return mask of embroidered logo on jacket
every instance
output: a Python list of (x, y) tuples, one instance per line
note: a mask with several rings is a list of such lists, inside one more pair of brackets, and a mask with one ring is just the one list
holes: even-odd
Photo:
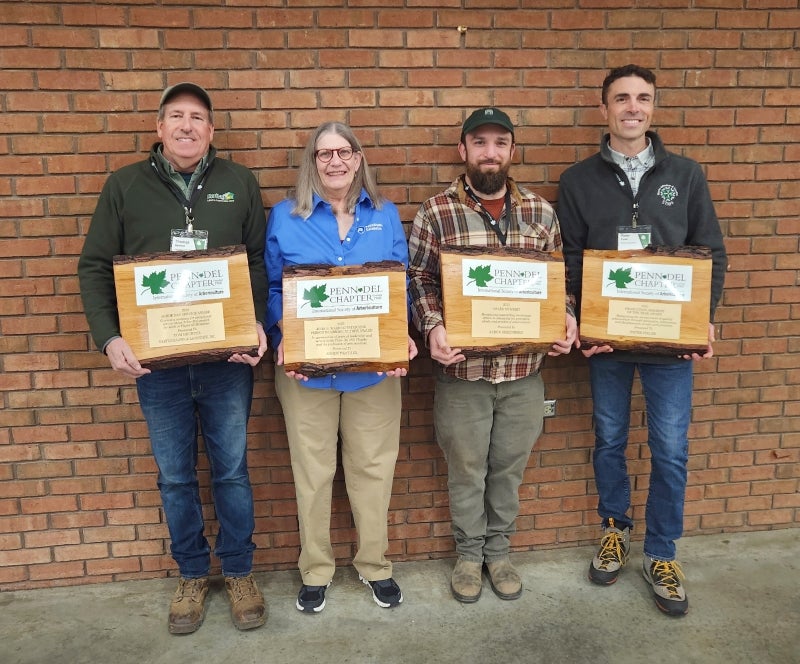
[(224, 193), (207, 193), (207, 202), (231, 203), (235, 202), (235, 194), (232, 192), (228, 192)]
[(664, 184), (659, 187), (656, 193), (661, 199), (662, 204), (666, 206), (672, 206), (675, 200), (678, 196), (678, 192), (675, 186), (670, 184)]

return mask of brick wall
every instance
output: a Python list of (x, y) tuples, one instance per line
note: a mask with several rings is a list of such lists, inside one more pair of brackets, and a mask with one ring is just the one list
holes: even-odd
[[(217, 110), (215, 142), (224, 154), (256, 171), (267, 207), (284, 197), (293, 183), (301, 146), (315, 125), (334, 118), (351, 124), (363, 142), (383, 189), (409, 223), (420, 201), (442, 188), (461, 170), (455, 146), (464, 114), (481, 104), (504, 106), (519, 126), (515, 176), (553, 201), (559, 175), (569, 165), (595, 151), (603, 124), (597, 108), (599, 85), (607, 68), (633, 61), (657, 70), (660, 90), (655, 122), (668, 146), (705, 164), (731, 259), (715, 357), (697, 367), (686, 522), (686, 534), (795, 527), (800, 523), (800, 303), (798, 295), (800, 188), (800, 17), (796, 0), (315, 0), (80, 1), (4, 2), (0, 5), (0, 531), (0, 590), (174, 574), (148, 442), (132, 383), (111, 371), (89, 342), (75, 275), (77, 258), (100, 187), (110, 171), (141, 158), (154, 139), (155, 113), (161, 89), (187, 77), (211, 89)], [(590, 453), (592, 439), (589, 392), (584, 361), (574, 354), (547, 363), (547, 397), (558, 399), (558, 416), (548, 421), (526, 472), (515, 550), (585, 544), (598, 536)], [(391, 556), (397, 560), (451, 556), (445, 469), (432, 433), (430, 359), (420, 358), (404, 383), (404, 423), (391, 510)], [(273, 365), (267, 361), (259, 368), (249, 442), (257, 515), (257, 569), (293, 568), (299, 551), (293, 488), (281, 412), (272, 387)], [(642, 519), (648, 467), (641, 395), (635, 396), (630, 454), (636, 517)], [(353, 554), (354, 533), (340, 477), (332, 519), (336, 552), (345, 564)], [(206, 511), (213, 514), (204, 468)]]

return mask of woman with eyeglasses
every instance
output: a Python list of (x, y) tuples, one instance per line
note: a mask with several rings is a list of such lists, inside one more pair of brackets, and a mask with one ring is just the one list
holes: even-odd
[[(392, 577), (392, 563), (384, 557), (389, 545), (387, 516), (399, 444), (401, 396), (399, 377), (407, 374), (405, 369), (379, 373), (340, 373), (311, 378), (283, 368), (282, 314), (282, 271), (284, 266), (304, 264), (357, 265), (372, 261), (393, 260), (408, 264), (407, 243), (396, 206), (381, 197), (360, 144), (349, 126), (331, 121), (316, 128), (303, 153), (294, 196), (275, 205), (269, 217), (265, 253), (269, 283), (267, 331), (276, 354), (275, 388), (284, 413), (296, 491), (301, 548), (299, 562), (302, 584), (296, 603), (297, 610), (313, 614), (322, 611), (326, 602), (325, 593), (335, 572), (335, 559), (330, 536), (332, 486), (337, 464), (338, 439), (342, 441), (341, 457), (347, 491), (358, 536), (354, 567), (378, 605), (387, 609), (402, 603), (402, 592)], [(409, 337), (409, 360), (418, 354), (413, 340)]]

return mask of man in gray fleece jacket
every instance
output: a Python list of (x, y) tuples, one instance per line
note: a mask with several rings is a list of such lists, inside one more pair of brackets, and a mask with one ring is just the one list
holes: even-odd
[(657, 607), (669, 615), (683, 615), (689, 610), (674, 542), (682, 535), (688, 454), (688, 429), (691, 417), (693, 362), (713, 356), (713, 312), (721, 297), (727, 260), (721, 232), (703, 172), (695, 161), (666, 151), (658, 135), (649, 130), (655, 103), (655, 74), (634, 64), (612, 70), (603, 82), (601, 112), (608, 123), (608, 133), (602, 138), (600, 152), (566, 170), (560, 179), (557, 210), (561, 225), (569, 291), (581, 302), (583, 249), (619, 250), (653, 245), (672, 246), (692, 245), (709, 247), (712, 255), (712, 278), (707, 347), (705, 353), (673, 357), (613, 350), (608, 345), (581, 347), (580, 334), (576, 345), (589, 360), (595, 430), (593, 461), (604, 535), (589, 568), (589, 580), (601, 585), (613, 584), (628, 557), (633, 521), (629, 514), (631, 490), (626, 461), (633, 379), (637, 369), (645, 397), (651, 462), (651, 472), (645, 519), (643, 574), (651, 588)]

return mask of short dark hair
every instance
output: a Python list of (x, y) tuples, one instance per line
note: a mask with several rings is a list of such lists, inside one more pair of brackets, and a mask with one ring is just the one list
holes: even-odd
[(602, 103), (607, 106), (607, 96), (608, 90), (612, 83), (618, 79), (631, 76), (635, 76), (641, 78), (646, 82), (653, 85), (655, 88), (656, 82), (656, 77), (654, 73), (648, 69), (635, 64), (629, 64), (611, 70), (604, 80), (602, 87)]

